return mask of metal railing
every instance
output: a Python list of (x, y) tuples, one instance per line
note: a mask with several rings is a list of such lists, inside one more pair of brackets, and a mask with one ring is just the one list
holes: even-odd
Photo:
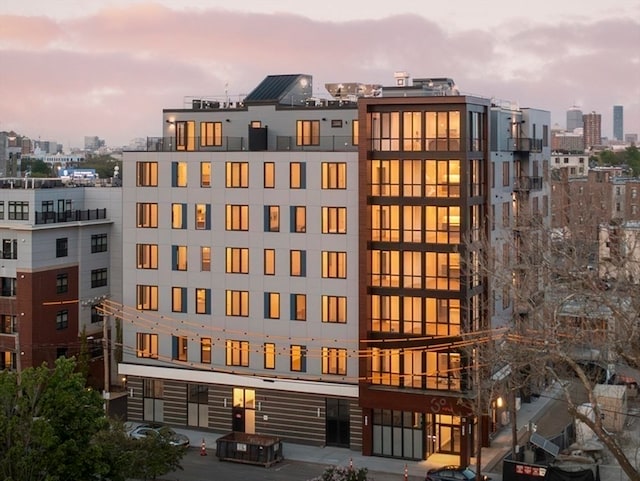
[(542, 190), (543, 184), (543, 178), (539, 176), (520, 176), (515, 179), (514, 184), (514, 191), (530, 191), (532, 190), (537, 191)]
[(225, 136), (215, 141), (214, 145), (208, 145), (199, 137), (188, 138), (178, 143), (176, 137), (147, 137), (146, 152), (179, 152), (183, 151), (206, 152), (271, 151), (357, 151), (358, 146), (353, 144), (353, 136), (319, 136), (300, 139), (295, 136), (269, 136), (263, 141), (250, 142), (248, 137), (239, 137)]
[(86, 221), (107, 219), (107, 215), (106, 208), (99, 209), (73, 210), (61, 212), (35, 212), (36, 217), (35, 220), (35, 225), (71, 222)]

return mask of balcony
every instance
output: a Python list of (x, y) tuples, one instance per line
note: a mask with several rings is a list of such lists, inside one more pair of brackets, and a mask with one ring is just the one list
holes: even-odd
[(543, 184), (543, 178), (538, 176), (520, 176), (515, 179), (514, 184), (514, 192), (521, 192), (538, 191), (542, 190)]
[(203, 152), (234, 152), (255, 150), (260, 151), (287, 151), (354, 152), (358, 151), (358, 146), (353, 144), (353, 136), (322, 136), (303, 138), (304, 145), (300, 145), (296, 136), (269, 136), (265, 148), (250, 148), (249, 137), (234, 137), (226, 136), (218, 139), (217, 145), (201, 145), (200, 137), (189, 138), (178, 145), (175, 137), (147, 137), (146, 152), (180, 152), (184, 151)]
[(35, 212), (36, 218), (35, 225), (47, 224), (52, 224), (70, 222), (89, 221), (107, 219), (106, 207), (101, 209), (72, 210), (63, 212)]
[(507, 149), (505, 150), (516, 152), (542, 152), (542, 139), (522, 138), (511, 138), (507, 140)]

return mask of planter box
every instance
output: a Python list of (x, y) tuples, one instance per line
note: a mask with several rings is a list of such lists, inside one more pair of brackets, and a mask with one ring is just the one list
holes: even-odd
[(283, 448), (281, 440), (277, 437), (255, 434), (250, 434), (238, 432), (232, 432), (217, 439), (216, 444), (216, 456), (222, 461), (231, 461), (249, 464), (261, 465), (267, 467), (282, 460), (283, 458)]

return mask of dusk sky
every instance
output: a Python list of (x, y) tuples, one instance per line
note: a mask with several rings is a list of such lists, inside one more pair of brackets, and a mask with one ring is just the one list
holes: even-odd
[(325, 96), (325, 82), (356, 82), (392, 85), (394, 71), (407, 71), (411, 77), (452, 77), (462, 93), (513, 101), (521, 107), (533, 107), (551, 111), (553, 123), (565, 127), (566, 110), (573, 105), (602, 114), (602, 135), (612, 137), (612, 105), (624, 105), (624, 133), (640, 133), (640, 0), (541, 0), (518, 2), (501, 0), (442, 2), (407, 0), (399, 3), (354, 0), (311, 2), (284, 0), (147, 0), (3, 0), (0, 9), (0, 131), (13, 131), (34, 139), (55, 140), (67, 148), (82, 146), (84, 136), (100, 136), (110, 146), (127, 145), (133, 138), (162, 135), (162, 108), (182, 108), (190, 97), (215, 97), (239, 100), (270, 74), (306, 73), (313, 76), (314, 95)]

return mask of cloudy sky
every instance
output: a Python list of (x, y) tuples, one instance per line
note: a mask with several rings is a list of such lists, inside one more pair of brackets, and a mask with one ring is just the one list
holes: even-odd
[(553, 123), (565, 127), (566, 110), (573, 105), (603, 114), (603, 136), (612, 137), (612, 105), (624, 105), (625, 133), (640, 133), (640, 0), (537, 0), (528, 2), (504, 0), (441, 2), (422, 0), (395, 2), (353, 0), (306, 2), (287, 0), (2, 0), (0, 15), (0, 131), (12, 130), (35, 139), (56, 140), (66, 147), (83, 145), (83, 136), (98, 135), (111, 146), (127, 145), (132, 138), (161, 135), (163, 108), (181, 108), (189, 97), (243, 97), (268, 74), (303, 73), (314, 75), (314, 93), (322, 95), (325, 82), (359, 82), (392, 85), (394, 71), (406, 71), (413, 77), (453, 77), (461, 92), (512, 101), (521, 106), (551, 110)]

